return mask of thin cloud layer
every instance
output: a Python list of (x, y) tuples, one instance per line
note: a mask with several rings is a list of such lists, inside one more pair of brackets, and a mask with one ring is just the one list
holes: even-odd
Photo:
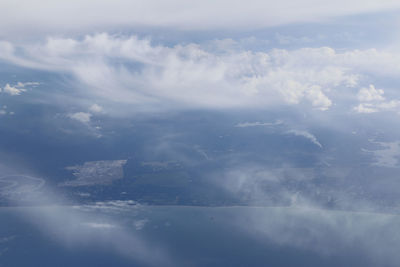
[[(379, 265), (390, 266), (396, 266), (400, 259), (398, 253), (394, 248), (399, 244), (400, 240), (397, 234), (399, 217), (395, 215), (376, 213), (372, 213), (332, 211), (317, 209), (304, 206), (302, 207), (278, 208), (254, 207), (247, 210), (241, 210), (241, 217), (237, 220), (238, 227), (246, 230), (252, 235), (264, 240), (267, 240), (282, 247), (293, 247), (305, 251), (313, 251), (325, 257), (334, 257), (338, 255), (346, 255), (350, 250), (352, 257), (359, 258), (360, 256), (365, 258), (365, 264), (362, 266), (375, 266)], [(346, 257), (345, 265), (347, 264), (350, 257)]]
[(107, 252), (116, 253), (122, 257), (132, 261), (132, 264), (138, 264), (142, 266), (176, 266), (172, 263), (172, 259), (162, 246), (150, 242), (130, 229), (127, 224), (119, 221), (115, 217), (107, 216), (107, 212), (114, 212), (119, 213), (124, 210), (130, 209), (130, 214), (136, 209), (141, 207), (136, 205), (131, 201), (118, 201), (106, 203), (95, 203), (92, 205), (85, 205), (71, 206), (67, 204), (71, 201), (63, 198), (60, 192), (44, 186), (45, 182), (42, 178), (20, 175), (8, 175), (0, 178), (1, 183), (6, 185), (0, 189), (0, 196), (7, 198), (12, 205), (23, 206), (28, 204), (28, 207), (21, 207), (19, 211), (21, 218), (32, 225), (45, 235), (56, 241), (61, 245), (77, 251), (88, 246), (98, 249), (107, 248)]
[(243, 29), (267, 27), (298, 22), (312, 22), (326, 20), (333, 17), (388, 10), (400, 7), (400, 2), (392, 0), (385, 0), (377, 1), (373, 0), (331, 1), (318, 1), (310, 0), (294, 1), (286, 0), (277, 2), (273, 1), (252, 0), (244, 2), (239, 0), (231, 1), (226, 0), (191, 2), (181, 0), (163, 1), (158, 0), (142, 1), (135, 0), (99, 1), (90, 0), (85, 2), (75, 0), (69, 1), (61, 0), (44, 2), (37, 0), (32, 1), (22, 0), (2, 1), (0, 5), (3, 14), (0, 18), (0, 34), (17, 35), (57, 31), (95, 31), (108, 30), (114, 28), (149, 27), (170, 28), (188, 30)]

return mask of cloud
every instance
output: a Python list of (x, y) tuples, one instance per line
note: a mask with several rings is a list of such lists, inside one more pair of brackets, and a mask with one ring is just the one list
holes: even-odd
[(134, 226), (137, 231), (138, 229), (138, 231), (143, 229), (148, 222), (150, 220), (146, 219), (142, 219), (134, 221)]
[(95, 246), (107, 248), (107, 252), (115, 252), (127, 259), (132, 260), (132, 265), (155, 266), (165, 265), (168, 266), (174, 266), (170, 257), (160, 246), (150, 243), (144, 238), (138, 235), (128, 227), (111, 218), (102, 216), (99, 212), (95, 214), (89, 212), (72, 210), (70, 207), (64, 206), (50, 205), (48, 206), (31, 207), (28, 209), (24, 209), (21, 213), (26, 219), (40, 230), (47, 236), (50, 236), (62, 245), (79, 250), (83, 244), (87, 244), (93, 247)]
[(195, 43), (172, 46), (154, 45), (147, 39), (141, 39), (136, 36), (121, 37), (104, 34), (86, 35), (83, 39), (50, 38), (44, 43), (27, 44), (15, 46), (7, 42), (5, 53), (0, 55), (6, 61), (21, 66), (55, 72), (71, 74), (75, 85), (94, 97), (102, 99), (104, 103), (124, 103), (136, 108), (158, 109), (173, 108), (232, 108), (239, 107), (262, 108), (280, 105), (310, 104), (314, 109), (327, 110), (332, 106), (336, 88), (357, 86), (361, 74), (388, 75), (398, 75), (400, 69), (394, 55), (373, 50), (338, 52), (329, 47), (313, 48), (305, 48), (294, 50), (274, 49), (264, 52), (256, 52), (244, 50), (228, 50), (222, 53), (208, 50)]
[(2, 185), (0, 188), (0, 197), (6, 198), (14, 201), (17, 199), (21, 201), (25, 199), (27, 195), (32, 194), (37, 191), (41, 189), (45, 184), (45, 180), (41, 178), (34, 177), (25, 175), (8, 175), (0, 177), (0, 182)]
[(233, 166), (227, 170), (221, 171), (209, 176), (213, 177), (212, 182), (225, 190), (229, 193), (237, 200), (247, 205), (278, 206), (286, 206), (309, 203), (311, 201), (297, 195), (296, 188), (291, 188), (288, 184), (300, 184), (306, 182), (311, 182), (315, 177), (314, 170), (310, 168), (295, 168), (288, 166), (284, 166), (281, 168), (268, 168), (255, 164), (244, 163), (238, 166)]
[(132, 219), (127, 223), (122, 222), (107, 212), (125, 212), (131, 216), (140, 205), (136, 206), (134, 201), (113, 201), (88, 205), (69, 206), (70, 201), (63, 199), (63, 194), (43, 185), (44, 180), (36, 177), (17, 175), (8, 175), (0, 178), (3, 187), (2, 191), (6, 192), (3, 196), (13, 206), (19, 206), (21, 219), (32, 225), (48, 237), (69, 249), (79, 250), (86, 246), (92, 248), (101, 249), (105, 248), (107, 252), (116, 253), (127, 260), (131, 260), (133, 265), (148, 266), (176, 266), (169, 255), (160, 244), (155, 244), (132, 230)]
[[(360, 188), (359, 182), (350, 181), (351, 177), (339, 177), (335, 175), (333, 184), (317, 170), (312, 168), (295, 168), (288, 166), (276, 169), (260, 165), (244, 166), (236, 165), (221, 171), (214, 177), (214, 182), (220, 185), (236, 199), (242, 202), (249, 203), (253, 207), (228, 207), (232, 212), (228, 223), (235, 224), (240, 229), (245, 231), (250, 235), (267, 244), (273, 244), (281, 248), (293, 248), (301, 251), (314, 252), (323, 257), (345, 257), (347, 263), (349, 251), (366, 257), (367, 266), (385, 265), (394, 267), (399, 261), (399, 256), (393, 245), (400, 243), (399, 237), (393, 234), (398, 228), (400, 217), (395, 214), (386, 213), (382, 210), (396, 212), (396, 203), (389, 208), (379, 193), (375, 199)], [(382, 180), (373, 179), (374, 185), (378, 185)], [(334, 203), (334, 207), (326, 208), (326, 203)], [(339, 180), (344, 181), (338, 186), (333, 185)], [(337, 166), (330, 170), (338, 173)]]
[(89, 110), (94, 113), (99, 113), (103, 112), (103, 109), (100, 105), (96, 104), (92, 104), (94, 105), (90, 106)]
[(358, 112), (359, 113), (374, 113), (378, 111), (378, 109), (376, 109), (373, 105), (368, 103), (367, 104), (363, 103), (365, 104), (359, 104), (358, 106), (354, 107), (354, 111)]
[(298, 130), (291, 130), (286, 133), (297, 135), (295, 136), (300, 136), (305, 138), (312, 142), (314, 144), (322, 148), (322, 146), (321, 144), (314, 135), (306, 131)]
[(99, 229), (108, 229), (115, 228), (116, 226), (116, 225), (108, 223), (89, 222), (85, 223), (82, 223), (82, 225), (92, 228)]
[(41, 83), (35, 82), (28, 82), (24, 83), (20, 82), (16, 82), (18, 83), (14, 85), (10, 85), (9, 83), (6, 84), (4, 88), (0, 88), (0, 92), (2, 92), (13, 96), (20, 95), (24, 92), (28, 91), (27, 90), (26, 87), (30, 86), (35, 87), (39, 85)]
[(189, 3), (183, 0), (149, 0), (145, 2), (137, 0), (118, 0), (111, 2), (103, 0), (99, 1), (89, 0), (84, 2), (75, 0), (59, 0), (45, 3), (47, 8), (43, 8), (43, 2), (39, 0), (16, 0), (12, 1), (0, 1), (0, 10), (4, 11), (0, 19), (0, 35), (22, 35), (65, 31), (74, 32), (100, 31), (125, 28), (152, 27), (183, 30), (250, 29), (267, 27), (299, 22), (310, 22), (323, 21), (333, 17), (389, 10), (400, 7), (399, 2), (394, 0), (351, 0), (323, 1), (305, 0), (297, 1), (285, 0), (277, 2), (270, 0), (252, 0), (244, 2), (239, 0), (208, 0)]
[(384, 95), (384, 90), (380, 89), (376, 89), (374, 85), (370, 84), (372, 85), (369, 85), (369, 88), (361, 88), (357, 96), (359, 100), (360, 101), (365, 102), (378, 101), (382, 101), (384, 100), (383, 93)]
[(238, 209), (235, 213), (240, 214), (231, 219), (232, 223), (236, 223), (238, 228), (247, 231), (250, 235), (280, 247), (293, 248), (303, 251), (315, 252), (324, 257), (343, 257), (347, 263), (350, 255), (349, 250), (357, 260), (356, 262), (364, 262), (360, 258), (360, 254), (366, 260), (364, 266), (396, 266), (400, 259), (395, 247), (400, 244), (399, 236), (392, 233), (398, 232), (399, 216), (390, 214), (376, 213), (350, 212), (320, 209), (305, 206), (303, 207), (257, 207)]
[[(79, 111), (81, 112), (67, 113), (62, 117), (64, 118), (68, 118), (71, 120), (76, 121), (80, 123), (80, 125), (74, 125), (80, 128), (75, 128), (75, 130), (74, 131), (68, 130), (64, 130), (64, 132), (70, 134), (83, 133), (83, 134), (97, 138), (99, 138), (103, 137), (102, 131), (102, 127), (99, 125), (100, 121), (99, 120), (93, 121), (92, 120), (92, 116), (100, 114), (97, 112), (87, 112)], [(82, 102), (84, 102), (82, 106), (86, 106), (86, 110), (87, 108), (85, 101)], [(62, 105), (61, 103), (61, 107), (64, 108)], [(76, 101), (74, 104), (76, 105)], [(91, 109), (90, 107), (89, 110)]]
[(14, 87), (7, 83), (3, 89), (1, 90), (5, 93), (11, 95), (20, 95), (21, 93), (26, 91), (26, 89)]
[[(396, 79), (400, 74), (400, 53), (395, 51), (371, 49), (338, 51), (330, 47), (287, 49), (271, 49), (267, 51), (252, 51), (241, 48), (233, 49), (220, 49), (226, 43), (220, 43), (216, 46), (210, 43), (203, 45), (192, 43), (170, 46), (159, 44), (152, 44), (149, 39), (135, 36), (119, 36), (102, 33), (74, 39), (70, 38), (50, 37), (44, 42), (15, 44), (4, 42), (0, 45), (0, 58), (11, 64), (58, 73), (66, 74), (74, 88), (81, 91), (81, 95), (87, 98), (84, 104), (101, 102), (103, 106), (92, 104), (88, 111), (75, 115), (85, 121), (90, 121), (89, 114), (102, 113), (106, 105), (137, 111), (179, 109), (269, 108), (285, 105), (311, 106), (313, 109), (325, 111), (331, 109), (340, 100), (358, 113), (369, 113), (396, 109), (400, 104), (399, 100), (384, 97), (384, 89), (376, 88), (370, 81), (389, 78)], [(362, 87), (357, 93), (351, 88)], [(349, 103), (357, 99), (357, 103)], [(235, 41), (231, 40), (228, 46)], [(364, 86), (367, 81), (370, 85)]]
[(73, 113), (68, 115), (69, 118), (76, 120), (82, 123), (89, 123), (92, 116), (92, 114), (84, 112), (76, 112), (78, 113)]
[(236, 124), (235, 127), (244, 128), (248, 127), (265, 126), (273, 126), (282, 124), (283, 122), (278, 120), (278, 121), (270, 123), (271, 122), (264, 123), (266, 122), (245, 122)]
[(370, 85), (369, 88), (361, 88), (356, 96), (361, 103), (357, 106), (353, 108), (356, 112), (361, 113), (373, 113), (381, 111), (393, 110), (397, 109), (400, 105), (400, 100), (394, 100), (386, 101), (384, 95), (384, 89), (376, 89), (374, 85)]

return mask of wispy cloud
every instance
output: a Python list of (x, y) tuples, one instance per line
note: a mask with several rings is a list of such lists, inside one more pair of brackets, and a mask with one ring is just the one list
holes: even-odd
[(299, 130), (291, 130), (286, 133), (291, 134), (303, 137), (307, 139), (313, 143), (321, 148), (322, 148), (322, 146), (321, 144), (315, 136), (307, 131)]
[(282, 124), (284, 122), (277, 120), (279, 121), (271, 122), (245, 122), (236, 124), (235, 127), (244, 128), (249, 127), (266, 126), (273, 126)]

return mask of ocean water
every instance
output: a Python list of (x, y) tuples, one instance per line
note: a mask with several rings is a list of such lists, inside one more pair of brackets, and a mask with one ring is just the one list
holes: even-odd
[(276, 208), (254, 207), (203, 207), (181, 206), (151, 206), (137, 205), (132, 202), (118, 202), (112, 201), (87, 205), (65, 206), (17, 207), (5, 207), (0, 209), (0, 266), (379, 266), (395, 266), (399, 259), (395, 249), (400, 242), (395, 230), (399, 228), (400, 219), (397, 215), (321, 210), (302, 207)]

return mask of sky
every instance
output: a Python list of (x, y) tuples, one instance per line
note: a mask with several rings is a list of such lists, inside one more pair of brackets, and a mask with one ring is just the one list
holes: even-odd
[[(31, 1), (1, 2), (1, 9), (5, 11), (0, 20), (0, 57), (3, 63), (25, 68), (66, 75), (75, 88), (87, 96), (87, 101), (101, 101), (132, 104), (144, 109), (180, 107), (185, 108), (210, 108), (214, 109), (258, 107), (262, 108), (277, 105), (307, 105), (317, 110), (329, 110), (339, 102), (346, 102), (356, 113), (370, 113), (396, 109), (399, 104), (396, 98), (385, 95), (385, 91), (393, 91), (392, 85), (384, 83), (388, 79), (396, 79), (399, 71), (397, 64), (399, 54), (396, 45), (398, 41), (396, 8), (400, 6), (397, 1), (281, 1), (277, 3), (266, 1), (224, 1), (220, 0), (189, 4), (178, 1), (149, 1), (145, 3), (133, 1), (86, 1), (82, 3), (75, 1)], [(24, 91), (24, 85), (10, 82), (2, 85), (2, 94), (19, 95)]]
[[(390, 111), (397, 112), (399, 104), (393, 83), (397, 78), (400, 70), (397, 64), (399, 55), (396, 10), (398, 1), (346, 1), (345, 5), (340, 1), (282, 1), (273, 4), (267, 1), (235, 2), (219, 1), (185, 4), (179, 1), (148, 1), (144, 4), (133, 1), (116, 1), (111, 4), (106, 1), (86, 1), (82, 4), (75, 1), (27, 2), (15, 2), (3, 1), (0, 8), (6, 11), (0, 20), (0, 58), (3, 64), (58, 75), (63, 75), (73, 90), (84, 97), (77, 105), (83, 105), (81, 111), (71, 117), (84, 122), (89, 120), (93, 112), (90, 108), (93, 104), (103, 108), (116, 103), (129, 107), (119, 113), (179, 109), (273, 108), (277, 106), (307, 106), (316, 111), (328, 111), (338, 105), (346, 105), (347, 112), (363, 114)], [(13, 79), (2, 83), (2, 94), (17, 96), (23, 94), (31, 84)], [(48, 92), (50, 100), (53, 92)]]
[[(83, 174), (90, 173), (93, 166), (101, 166), (95, 173), (101, 177), (113, 163), (124, 162), (117, 171), (122, 178), (122, 165), (138, 159), (147, 159), (137, 165), (162, 170), (178, 166), (204, 170), (208, 187), (221, 189), (230, 196), (244, 198), (252, 207), (272, 200), (265, 188), (271, 185), (280, 201), (289, 207), (260, 212), (255, 209), (246, 210), (247, 222), (234, 212), (232, 224), (250, 236), (261, 236), (276, 245), (287, 245), (325, 255), (338, 253), (340, 245), (351, 247), (371, 232), (375, 239), (360, 249), (380, 263), (384, 257), (390, 266), (398, 262), (398, 255), (389, 248), (379, 230), (387, 226), (391, 229), (382, 233), (397, 245), (400, 240), (388, 232), (397, 232), (397, 205), (379, 200), (396, 194), (400, 185), (396, 179), (400, 155), (400, 94), (398, 89), (400, 82), (400, 1), (388, 0), (298, 0), (264, 1), (214, 0), (196, 1), (168, 0), (128, 1), (0, 0), (0, 135), (0, 170), (4, 175), (23, 170), (27, 181), (55, 185), (40, 197), (40, 201), (70, 203), (55, 196), (63, 189), (59, 180), (28, 178), (45, 176), (72, 166)], [(131, 232), (115, 218), (107, 220), (96, 212), (102, 204), (71, 207), (90, 210), (90, 215), (72, 212), (66, 207), (39, 209), (25, 216), (65, 244), (86, 242), (110, 242), (120, 255), (132, 254), (126, 244), (136, 244), (139, 252), (133, 257), (150, 265), (173, 261), (163, 247), (158, 258), (152, 259), (151, 252), (154, 248), (146, 239)], [(336, 196), (338, 211), (332, 212), (318, 201), (325, 198), (333, 203)], [(71, 236), (65, 236), (59, 229), (60, 219), (72, 222), (67, 229)], [(146, 217), (129, 224), (140, 230), (150, 223)], [(129, 203), (116, 201), (113, 209), (132, 208)], [(301, 193), (287, 189), (294, 184), (304, 186)], [(351, 195), (361, 187), (371, 195)], [(320, 176), (338, 179), (320, 182)], [(97, 231), (106, 231), (105, 236), (97, 237)], [(53, 168), (46, 172), (44, 161)], [(269, 214), (275, 214), (277, 219), (270, 221)], [(377, 212), (388, 212), (382, 218)], [(115, 234), (118, 238), (111, 238), (107, 233)], [(320, 247), (332, 247), (328, 252)]]

